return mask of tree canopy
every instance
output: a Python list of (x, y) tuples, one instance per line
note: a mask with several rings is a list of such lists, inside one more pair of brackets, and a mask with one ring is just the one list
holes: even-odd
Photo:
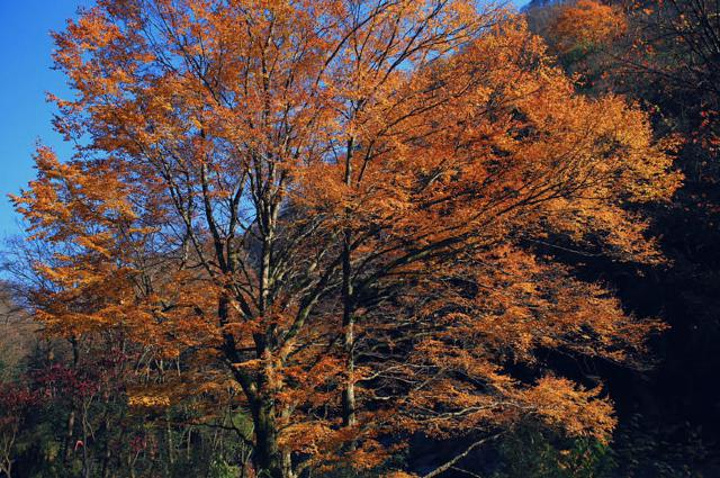
[[(67, 75), (74, 96), (53, 99), (59, 108), (54, 127), (77, 145), (73, 158), (61, 158), (42, 145), (36, 155), (38, 176), (14, 201), (36, 243), (47, 253), (32, 264), (40, 280), (31, 295), (34, 313), (50, 334), (80, 342), (101, 335), (138, 352), (136, 372), (121, 389), (131, 407), (156, 410), (191, 401), (201, 422), (211, 423), (221, 407), (247, 412), (252, 431), (240, 434), (258, 476), (285, 478), (342, 467), (370, 470), (387, 465), (406, 439), (418, 433), (435, 438), (470, 437), (475, 441), (529, 417), (570, 435), (607, 441), (615, 424), (612, 403), (600, 387), (589, 388), (552, 370), (543, 356), (555, 352), (643, 367), (646, 336), (664, 325), (626, 313), (609, 285), (587, 280), (553, 254), (557, 250), (610, 257), (613, 261), (655, 263), (663, 261), (638, 206), (669, 200), (682, 181), (671, 165), (675, 140), (656, 141), (646, 112), (620, 95), (583, 95), (520, 16), (468, 0), (291, 1), (195, 0), (101, 0), (56, 34), (56, 66)], [(566, 15), (584, 15), (593, 2), (582, 1)], [(620, 23), (614, 21), (595, 32), (604, 38)], [(562, 16), (556, 26), (560, 35), (570, 20)]]

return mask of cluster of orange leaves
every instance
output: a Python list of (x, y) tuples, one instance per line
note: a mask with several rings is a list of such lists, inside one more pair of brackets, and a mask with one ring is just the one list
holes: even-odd
[(591, 48), (604, 45), (622, 35), (628, 27), (626, 19), (623, 12), (615, 7), (604, 4), (596, 0), (580, 0), (559, 7), (560, 10), (550, 27), (550, 33), (560, 40), (559, 50), (567, 52), (578, 47), (585, 48)]
[[(382, 435), (419, 431), (443, 437), (506, 424), (530, 415), (575, 434), (606, 440), (614, 424), (610, 402), (599, 389), (587, 390), (568, 380), (541, 373), (533, 384), (513, 377), (507, 363), (521, 363), (543, 369), (535, 354), (542, 347), (625, 362), (641, 355), (646, 334), (661, 327), (626, 315), (608, 289), (573, 278), (571, 269), (535, 252), (536, 245), (556, 241), (579, 249), (599, 251), (620, 260), (659, 261), (656, 247), (645, 237), (647, 224), (625, 206), (630, 203), (666, 200), (680, 184), (665, 144), (656, 143), (644, 112), (619, 97), (582, 97), (522, 20), (498, 11), (478, 19), (473, 41), (450, 42), (436, 31), (461, 31), (476, 12), (472, 2), (450, 2), (447, 8), (408, 1), (392, 2), (347, 35), (324, 35), (366, 12), (351, 2), (232, 2), (186, 1), (184, 7), (157, 0), (146, 13), (133, 1), (102, 2), (57, 36), (56, 60), (79, 93), (74, 101), (57, 100), (62, 113), (55, 125), (67, 137), (90, 136), (73, 161), (61, 162), (45, 147), (37, 153), (38, 178), (15, 202), (34, 234), (53, 254), (34, 268), (52, 287), (36, 291), (37, 315), (55, 333), (68, 336), (118, 329), (160, 357), (182, 360), (186, 371), (166, 389), (149, 394), (133, 389), (129, 403), (141, 407), (166, 406), (186, 394), (249, 409), (259, 427), (271, 416), (277, 448), (306, 457), (302, 466), (329, 467), (344, 461), (366, 470), (377, 466), (396, 449), (382, 446)], [(364, 292), (385, 291), (391, 299), (355, 304), (357, 365), (350, 374), (345, 353), (338, 345), (341, 334), (339, 270), (340, 231), (348, 238), (354, 285)], [(577, 41), (598, 42), (622, 29), (622, 19), (596, 2), (582, 0), (561, 15), (558, 30), (600, 20), (579, 30), (594, 35)], [(353, 380), (359, 398), (356, 426), (340, 427), (340, 389)], [(147, 33), (154, 12), (168, 31)], [(424, 28), (398, 34), (404, 25), (423, 21)], [(414, 34), (427, 43), (413, 51), (412, 44)], [(382, 69), (404, 54), (404, 63)], [(165, 34), (168, 44), (151, 43)]]

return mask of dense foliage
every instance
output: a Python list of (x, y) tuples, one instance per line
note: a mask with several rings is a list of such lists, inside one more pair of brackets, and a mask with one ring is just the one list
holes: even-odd
[[(36, 151), (37, 178), (13, 200), (28, 224), (28, 241), (15, 244), (6, 266), (17, 276), (7, 306), (30, 338), (39, 324), (43, 334), (6, 353), (0, 365), (0, 473), (10, 476), (229, 476), (285, 478), (319, 476), (483, 476), (508, 477), (683, 476), (710, 464), (703, 436), (691, 436), (681, 459), (661, 449), (666, 430), (630, 410), (640, 377), (650, 377), (654, 356), (678, 352), (665, 338), (677, 333), (678, 314), (656, 293), (683, 279), (686, 291), (698, 293), (718, 282), (713, 256), (677, 250), (689, 234), (704, 246), (717, 228), (717, 202), (709, 195), (717, 175), (717, 18), (705, 0), (660, 2), (552, 2), (519, 14), (469, 0), (312, 1), (100, 0), (56, 35), (55, 61), (75, 92), (73, 98), (57, 98), (56, 129), (77, 146), (73, 158), (59, 158), (44, 145)], [(703, 217), (704, 225), (677, 226)]]

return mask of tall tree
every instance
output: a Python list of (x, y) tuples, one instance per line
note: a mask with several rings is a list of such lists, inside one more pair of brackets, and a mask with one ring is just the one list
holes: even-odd
[[(378, 466), (392, 450), (381, 437), (401, 430), (469, 434), (531, 414), (573, 433), (606, 437), (614, 422), (609, 401), (565, 379), (544, 375), (535, 351), (548, 348), (621, 360), (634, 358), (653, 323), (643, 324), (623, 313), (616, 300), (599, 285), (583, 283), (534, 249), (539, 243), (604, 251), (622, 260), (658, 260), (652, 242), (644, 239), (645, 223), (624, 205), (668, 198), (679, 182), (661, 145), (655, 145), (645, 115), (616, 96), (593, 100), (575, 94), (571, 82), (548, 60), (543, 43), (507, 12), (462, 0), (316, 1), (102, 0), (56, 36), (56, 61), (77, 93), (73, 100), (58, 99), (57, 129), (79, 145), (75, 157), (61, 163), (47, 147), (37, 151), (38, 178), (15, 201), (36, 236), (54, 255), (34, 267), (44, 279), (34, 296), (37, 315), (55, 333), (71, 337), (115, 329), (161, 358), (177, 361), (181, 376), (136, 402), (166, 403), (179, 398), (183, 380), (204, 391), (231, 377), (238, 392), (236, 406), (247, 409), (253, 421), (253, 458), (256, 470), (274, 478), (295, 476), (310, 468), (348, 463), (360, 469)], [(536, 384), (512, 375), (512, 362), (537, 368)]]
[[(672, 443), (666, 450), (701, 449), (697, 443), (688, 444), (678, 431), (701, 429), (702, 442), (716, 441), (718, 395), (713, 386), (701, 379), (718, 364), (706, 358), (717, 356), (718, 307), (717, 290), (720, 278), (717, 273), (720, 254), (718, 238), (719, 171), (720, 99), (718, 88), (720, 21), (717, 14), (720, 3), (716, 0), (668, 0), (664, 1), (604, 0), (603, 4), (612, 6), (627, 27), (623, 34), (592, 48), (584, 48), (578, 41), (578, 35), (568, 30), (547, 31), (550, 45), (573, 44), (584, 54), (563, 54), (563, 64), (582, 81), (587, 91), (593, 94), (621, 93), (649, 110), (657, 135), (675, 134), (682, 142), (676, 165), (685, 175), (684, 184), (667, 207), (647, 209), (656, 230), (662, 232), (662, 248), (671, 261), (659, 274), (625, 281), (620, 270), (606, 263), (595, 270), (604, 276), (616, 278), (623, 294), (630, 299), (626, 304), (650, 314), (660, 310), (672, 328), (656, 346), (662, 363), (645, 384), (631, 379), (617, 388), (624, 398), (617, 404), (626, 411), (634, 410), (641, 422), (627, 420), (622, 447), (631, 448), (630, 440), (645, 441), (650, 433), (656, 443)], [(663, 466), (700, 468), (717, 459), (711, 445), (701, 459), (686, 458), (688, 452), (676, 457), (658, 445), (639, 465), (654, 470)], [(570, 8), (549, 12), (554, 19), (562, 10), (569, 14)], [(683, 403), (693, 403), (693, 407), (676, 407)]]

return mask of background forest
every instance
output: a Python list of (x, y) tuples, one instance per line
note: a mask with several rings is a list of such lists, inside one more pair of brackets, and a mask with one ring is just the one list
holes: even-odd
[(4, 247), (0, 324), (0, 477), (236, 477), (253, 478), (468, 477), (720, 477), (720, 267), (720, 0), (533, 0), (518, 13), (499, 3), (452, 0), (310, 1), (100, 0), (55, 34), (55, 67), (66, 75), (74, 97), (50, 97), (58, 111), (53, 125), (74, 147), (74, 156), (59, 158), (50, 147), (37, 146), (37, 179), (11, 198), (28, 231)]

